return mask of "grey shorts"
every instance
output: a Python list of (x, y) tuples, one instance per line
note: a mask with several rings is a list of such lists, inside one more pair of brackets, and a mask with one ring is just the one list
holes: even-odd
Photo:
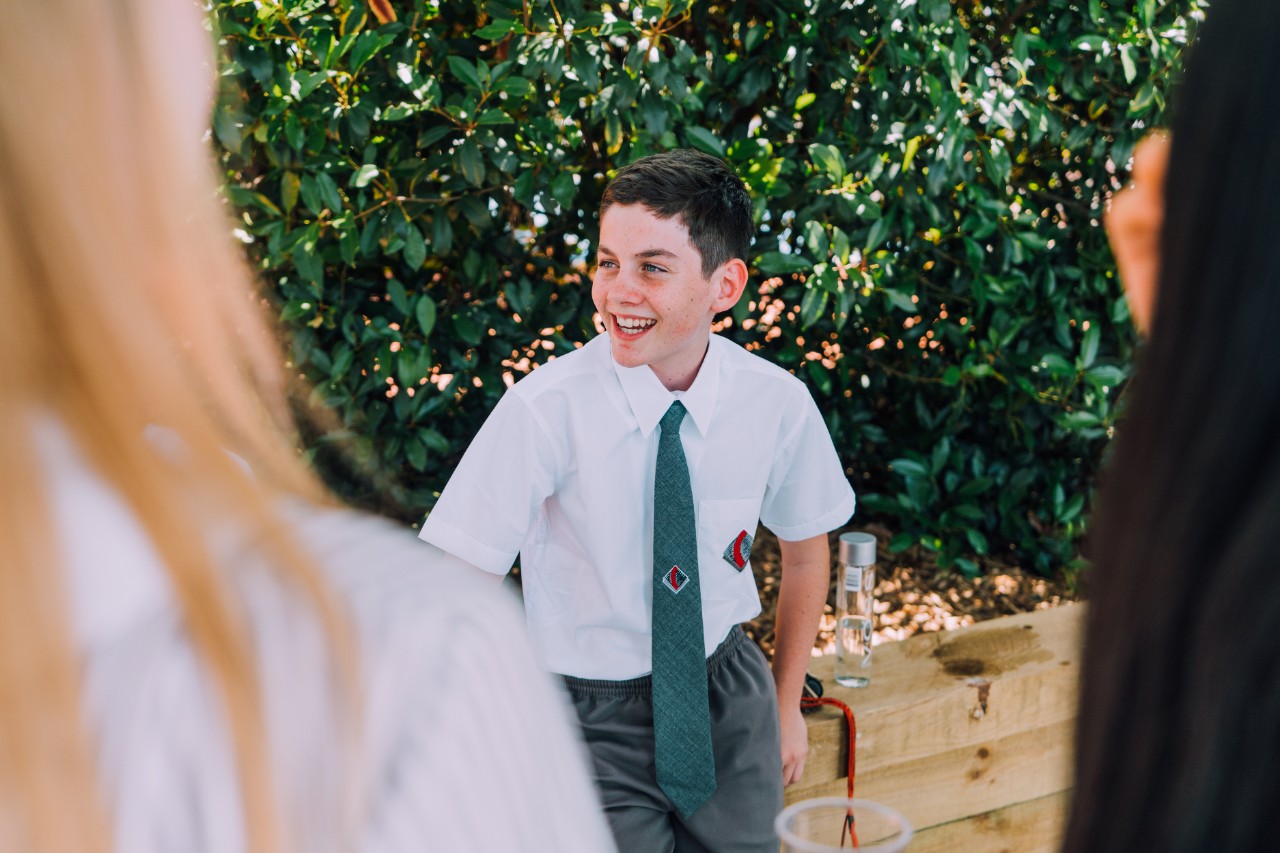
[(590, 680), (564, 677), (594, 763), (595, 779), (620, 853), (776, 853), (779, 847), (771, 823), (783, 805), (783, 794), (778, 711), (774, 681), (761, 650), (736, 626), (708, 660), (708, 684), (717, 787), (713, 796), (688, 818), (682, 818), (656, 783), (650, 681), (648, 676), (622, 681)]

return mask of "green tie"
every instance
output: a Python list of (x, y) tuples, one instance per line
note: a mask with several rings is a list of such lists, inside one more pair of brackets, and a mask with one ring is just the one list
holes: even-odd
[(716, 785), (711, 736), (706, 663), (698, 571), (694, 508), (688, 468), (680, 439), (680, 425), (686, 412), (683, 404), (674, 402), (661, 420), (654, 489), (654, 555), (652, 655), (652, 696), (658, 785), (685, 818), (689, 816), (714, 792)]

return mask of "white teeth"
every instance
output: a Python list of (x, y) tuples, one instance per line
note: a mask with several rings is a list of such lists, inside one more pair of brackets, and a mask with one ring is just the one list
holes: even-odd
[(615, 320), (618, 326), (627, 331), (639, 331), (656, 324), (656, 320), (635, 318), (624, 318), (615, 316)]

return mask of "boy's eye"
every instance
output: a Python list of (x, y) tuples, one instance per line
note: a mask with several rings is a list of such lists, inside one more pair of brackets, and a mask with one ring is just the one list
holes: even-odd
[(610, 269), (616, 267), (616, 262), (606, 259), (599, 259), (597, 262), (597, 268)]
[(643, 271), (648, 272), (666, 272), (663, 268), (657, 265), (651, 263), (647, 263), (642, 266)]

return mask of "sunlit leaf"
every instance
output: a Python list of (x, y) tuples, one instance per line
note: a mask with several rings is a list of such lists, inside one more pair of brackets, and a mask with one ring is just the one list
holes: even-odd
[(378, 165), (373, 163), (365, 163), (351, 176), (350, 185), (356, 188), (362, 188), (366, 186), (378, 175), (379, 171)]

